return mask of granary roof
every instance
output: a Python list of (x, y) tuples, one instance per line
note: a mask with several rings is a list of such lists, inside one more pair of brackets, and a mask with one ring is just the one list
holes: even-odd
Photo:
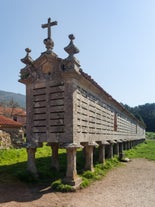
[(144, 126), (142, 127), (146, 127), (144, 123), (138, 120), (135, 116), (122, 106), (122, 104), (121, 104), (116, 100), (101, 87), (91, 76), (86, 73), (81, 69), (79, 70), (81, 71), (79, 71), (82, 76), (89, 81), (96, 87), (100, 90), (106, 95), (110, 102), (111, 102), (115, 104), (118, 108), (129, 116), (137, 122), (142, 125)]
[[(103, 93), (110, 103), (112, 103), (124, 113), (126, 114), (140, 124), (144, 126), (142, 127), (146, 127), (142, 122), (138, 120), (135, 116), (123, 107), (122, 104), (121, 104), (116, 100), (101, 87), (91, 76), (86, 73), (80, 68), (79, 67), (79, 71), (78, 72), (87, 80), (91, 82), (91, 84), (92, 84), (102, 92), (102, 95)], [(71, 62), (73, 62), (74, 59), (74, 64), (78, 61), (78, 66), (80, 66), (78, 60), (75, 59), (74, 54), (78, 53), (79, 52), (78, 48), (74, 45), (73, 41), (75, 38), (73, 34), (71, 34), (70, 36), (69, 34), (69, 39), (71, 40), (68, 46), (63, 49), (70, 55), (65, 59), (68, 60)]]
[(22, 124), (13, 120), (2, 115), (0, 115), (0, 128), (18, 128), (22, 127)]

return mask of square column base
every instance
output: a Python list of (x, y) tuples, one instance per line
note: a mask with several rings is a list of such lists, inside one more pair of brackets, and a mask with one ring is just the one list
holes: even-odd
[(63, 183), (66, 184), (70, 185), (75, 189), (79, 188), (81, 183), (82, 183), (82, 178), (77, 176), (77, 177), (73, 179), (74, 178), (66, 177), (62, 180)]

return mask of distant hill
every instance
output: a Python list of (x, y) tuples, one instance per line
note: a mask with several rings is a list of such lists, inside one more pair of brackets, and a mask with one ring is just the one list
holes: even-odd
[(17, 103), (18, 103), (19, 106), (23, 108), (27, 107), (26, 106), (26, 96), (21, 94), (10, 92), (0, 90), (0, 103), (4, 102), (6, 103), (10, 101), (11, 100), (12, 100)]
[(155, 132), (155, 103), (145, 103), (147, 104), (137, 106), (135, 107), (131, 107), (127, 105), (124, 105), (125, 108), (133, 114), (134, 114), (137, 119), (138, 117), (138, 119), (146, 124), (146, 131), (151, 132)]

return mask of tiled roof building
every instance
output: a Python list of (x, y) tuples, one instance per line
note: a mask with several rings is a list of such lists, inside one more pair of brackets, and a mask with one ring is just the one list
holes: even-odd
[(0, 149), (5, 149), (13, 146), (14, 147), (20, 147), (22, 145), (24, 137), (24, 134), (23, 125), (20, 123), (2, 115), (0, 115)]
[(20, 123), (9, 118), (2, 115), (0, 115), (0, 129), (3, 128), (21, 128), (23, 125)]
[(15, 121), (19, 122), (20, 123), (25, 126), (26, 124), (26, 111), (21, 108), (16, 108), (4, 107), (0, 107), (0, 115), (2, 115), (6, 117), (8, 117), (14, 120)]

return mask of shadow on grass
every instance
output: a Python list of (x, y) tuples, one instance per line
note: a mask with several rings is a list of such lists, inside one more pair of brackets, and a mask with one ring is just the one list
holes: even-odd
[[(53, 169), (51, 169), (51, 157), (37, 158), (36, 160), (36, 164), (38, 172), (39, 177), (37, 179), (31, 174), (26, 170), (27, 166), (27, 162), (22, 162), (10, 165), (8, 165), (0, 166), (0, 203), (11, 202), (9, 201), (24, 202), (29, 202), (38, 199), (44, 195), (45, 194), (51, 192), (52, 194), (52, 190), (50, 187), (51, 183), (55, 180), (64, 178), (66, 173), (66, 153), (60, 153), (59, 156), (60, 168), (59, 172), (58, 172)], [(78, 151), (77, 154), (77, 171), (79, 175), (83, 172), (84, 164), (84, 160), (82, 151)]]

